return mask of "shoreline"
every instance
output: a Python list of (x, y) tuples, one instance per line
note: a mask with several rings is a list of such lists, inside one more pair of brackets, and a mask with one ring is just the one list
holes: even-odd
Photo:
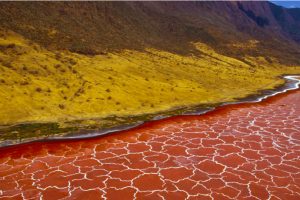
[[(57, 135), (42, 137), (44, 138), (35, 138), (33, 137), (21, 140), (22, 139), (6, 140), (0, 143), (0, 148), (7, 148), (26, 144), (38, 142), (60, 141), (64, 141), (86, 139), (99, 137), (124, 131), (128, 130), (142, 126), (148, 122), (152, 122), (160, 120), (167, 119), (172, 117), (185, 116), (193, 116), (202, 115), (228, 105), (232, 105), (246, 103), (257, 103), (269, 98), (278, 94), (284, 93), (291, 90), (299, 89), (300, 85), (300, 75), (282, 75), (281, 78), (285, 79), (285, 83), (281, 85), (274, 89), (263, 90), (259, 91), (255, 94), (250, 95), (244, 98), (236, 98), (237, 101), (225, 102), (217, 104), (212, 104), (209, 106), (202, 105), (198, 106), (179, 108), (165, 112), (145, 115), (150, 118), (142, 121), (137, 121), (131, 124), (121, 125), (110, 128), (105, 128), (101, 130), (88, 130), (80, 129), (73, 132), (67, 132), (64, 134), (57, 136)], [(137, 120), (140, 116), (136, 116)]]

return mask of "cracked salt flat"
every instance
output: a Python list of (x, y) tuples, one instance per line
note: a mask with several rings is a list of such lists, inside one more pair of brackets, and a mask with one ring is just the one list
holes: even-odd
[(0, 199), (151, 199), (290, 199), (300, 199), (300, 91), (296, 90), (275, 96), (262, 102), (250, 104), (229, 105), (201, 116), (181, 116), (149, 123), (139, 128), (134, 129), (103, 137), (78, 141), (71, 141), (27, 144), (0, 150)]

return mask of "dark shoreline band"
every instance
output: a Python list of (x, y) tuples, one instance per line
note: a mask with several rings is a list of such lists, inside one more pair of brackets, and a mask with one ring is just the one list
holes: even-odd
[(278, 94), (284, 93), (288, 91), (298, 89), (300, 86), (300, 76), (296, 75), (284, 75), (280, 77), (285, 79), (285, 83), (278, 87), (273, 89), (258, 91), (258, 94), (252, 95), (248, 95), (250, 96), (244, 98), (236, 99), (238, 101), (220, 103), (216, 106), (212, 106), (204, 109), (196, 109), (192, 111), (188, 111), (173, 115), (156, 115), (149, 120), (137, 122), (130, 125), (124, 125), (118, 126), (111, 128), (94, 131), (90, 130), (84, 130), (77, 132), (69, 134), (58, 136), (49, 136), (41, 139), (31, 138), (25, 139), (19, 142), (17, 140), (13, 140), (4, 142), (0, 142), (0, 149), (23, 145), (36, 142), (66, 141), (72, 140), (76, 140), (94, 138), (99, 137), (110, 134), (117, 133), (122, 131), (126, 131), (131, 129), (140, 127), (144, 125), (148, 122), (158, 121), (160, 120), (167, 119), (171, 117), (186, 116), (193, 116), (202, 115), (223, 107), (228, 105), (232, 105), (248, 103), (257, 103), (269, 98)]

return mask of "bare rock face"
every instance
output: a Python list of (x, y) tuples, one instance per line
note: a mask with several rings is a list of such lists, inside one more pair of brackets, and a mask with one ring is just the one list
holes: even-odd
[[(2, 29), (15, 31), (25, 37), (41, 44), (50, 49), (64, 49), (83, 54), (99, 54), (109, 51), (116, 51), (124, 49), (131, 49), (142, 50), (149, 47), (165, 50), (182, 54), (187, 54), (195, 51), (190, 43), (200, 41), (206, 43), (221, 52), (233, 56), (240, 56), (240, 54), (255, 54), (259, 52), (285, 59), (290, 57), (283, 55), (283, 51), (288, 55), (299, 55), (300, 35), (300, 9), (287, 9), (268, 2), (0, 2), (0, 22)], [(250, 40), (258, 40), (259, 44), (256, 50), (232, 49), (231, 44), (239, 42), (243, 43)]]

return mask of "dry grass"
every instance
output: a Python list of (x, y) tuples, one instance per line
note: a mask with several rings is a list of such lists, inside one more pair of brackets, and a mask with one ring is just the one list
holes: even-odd
[(32, 42), (27, 40), (12, 32), (3, 32), (0, 42), (0, 125), (32, 121), (42, 121), (61, 122), (79, 119), (100, 118), (113, 115), (122, 116), (150, 113), (167, 110), (175, 107), (231, 101), (238, 97), (244, 97), (262, 89), (270, 89), (284, 82), (276, 76), (288, 73), (300, 73), (300, 67), (289, 67), (280, 65), (274, 58), (254, 57), (245, 57), (242, 61), (219, 54), (209, 47), (200, 42), (193, 45), (198, 49), (201, 56), (197, 55), (185, 56), (153, 49), (147, 49), (142, 52), (131, 50), (124, 50), (117, 53), (107, 53), (106, 55), (88, 56), (62, 51), (49, 51)]

